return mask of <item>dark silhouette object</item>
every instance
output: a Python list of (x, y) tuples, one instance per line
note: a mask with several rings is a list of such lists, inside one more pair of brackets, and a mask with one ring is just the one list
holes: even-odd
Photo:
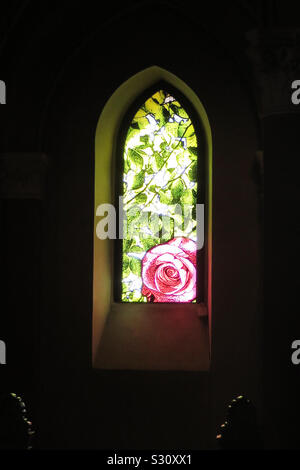
[(32, 423), (28, 419), (26, 415), (26, 407), (24, 402), (20, 396), (18, 396), (14, 393), (5, 393), (0, 396), (0, 450), (21, 449), (32, 449), (32, 438), (35, 433), (32, 427)]
[(222, 450), (237, 449), (262, 449), (262, 444), (258, 428), (255, 408), (251, 401), (244, 396), (240, 395), (231, 401), (227, 409), (226, 417), (224, 423), (221, 425), (216, 437), (219, 446)]

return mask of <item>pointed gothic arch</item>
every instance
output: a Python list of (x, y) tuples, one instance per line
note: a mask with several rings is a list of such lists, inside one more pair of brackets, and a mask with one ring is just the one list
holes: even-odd
[[(120, 135), (124, 134), (124, 123), (129, 115), (151, 90), (155, 90), (162, 87), (171, 91), (180, 99), (193, 115), (193, 121), (197, 123), (202, 136), (201, 140), (203, 163), (203, 169), (205, 176), (205, 190), (202, 197), (205, 204), (205, 230), (204, 283), (203, 295), (201, 303), (188, 305), (198, 315), (211, 315), (211, 245), (212, 241), (211, 232), (212, 200), (212, 142), (210, 126), (206, 113), (198, 97), (185, 83), (173, 74), (157, 66), (152, 66), (133, 76), (119, 87), (108, 100), (101, 113), (96, 132), (95, 149), (95, 210), (94, 233), (94, 268), (93, 291), (93, 358), (96, 358), (104, 328), (105, 323), (110, 312), (114, 311), (121, 315), (126, 305), (118, 302), (119, 298), (114, 293), (114, 287), (119, 281), (120, 272), (117, 267), (121, 260), (113, 249), (116, 244), (114, 240), (104, 239), (100, 240), (97, 236), (96, 230), (98, 221), (97, 210), (101, 204), (114, 204), (116, 200), (117, 189), (120, 182), (120, 167), (118, 163), (120, 159)], [(156, 306), (161, 310), (168, 306)], [(148, 307), (144, 303), (143, 308)]]

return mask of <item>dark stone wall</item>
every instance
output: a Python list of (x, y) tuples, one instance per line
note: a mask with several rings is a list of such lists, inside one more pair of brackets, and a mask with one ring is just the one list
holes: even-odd
[[(2, 267), (6, 303), (5, 322), (7, 341), (15, 357), (1, 373), (6, 388), (17, 387), (19, 393), (26, 392), (38, 426), (38, 446), (42, 448), (158, 448), (181, 449), (214, 447), (215, 427), (222, 421), (226, 405), (235, 394), (247, 394), (258, 408), (260, 423), (266, 427), (274, 423), (271, 410), (264, 407), (274, 379), (266, 354), (272, 347), (275, 335), (280, 343), (281, 322), (285, 321), (278, 309), (276, 330), (267, 328), (271, 317), (263, 315), (261, 305), (262, 261), (261, 223), (258, 193), (253, 171), (255, 153), (262, 145), (257, 114), (243, 57), (244, 31), (256, 26), (255, 21), (242, 6), (218, 5), (217, 16), (214, 4), (201, 6), (199, 15), (194, 14), (196, 4), (188, 1), (182, 9), (165, 2), (128, 2), (118, 9), (112, 4), (105, 4), (99, 14), (82, 2), (29, 2), (25, 8), (14, 6), (19, 13), (18, 25), (4, 30), (6, 41), (2, 49), (3, 78), (7, 84), (7, 105), (0, 109), (1, 135), (1, 152), (37, 151), (46, 153), (50, 161), (45, 201), (3, 201), (1, 209)], [(198, 95), (208, 114), (213, 136), (213, 240), (212, 361), (210, 374), (176, 372), (100, 371), (91, 369), (93, 240), (94, 144), (96, 126), (103, 106), (117, 87), (134, 74), (151, 65), (161, 66), (184, 80)], [(270, 119), (265, 126), (264, 144), (270, 153), (279, 149), (279, 137), (275, 141), (273, 135), (291, 127), (285, 120), (278, 126)], [(287, 404), (282, 420), (287, 424), (292, 411)], [(295, 421), (283, 440), (286, 444), (296, 429)], [(281, 440), (276, 432), (270, 445), (280, 447)], [(273, 405), (280, 407), (282, 396), (275, 392)], [(292, 377), (291, 387), (295, 390), (296, 379)], [(286, 347), (290, 337), (288, 332), (285, 336)], [(284, 400), (289, 396), (285, 387)]]

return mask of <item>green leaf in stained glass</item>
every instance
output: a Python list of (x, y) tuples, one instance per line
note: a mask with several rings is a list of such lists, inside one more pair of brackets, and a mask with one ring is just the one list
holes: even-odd
[(131, 239), (123, 239), (123, 252), (126, 253), (130, 250), (131, 244), (132, 246), (133, 240)]
[(130, 268), (133, 274), (140, 276), (141, 274), (141, 262), (135, 258), (131, 258), (130, 261)]
[(142, 204), (146, 202), (147, 200), (147, 195), (144, 193), (137, 195), (136, 198), (136, 203), (140, 203)]
[(191, 167), (191, 168), (188, 173), (188, 176), (191, 181), (196, 182), (197, 180), (197, 162), (194, 162)]
[(162, 166), (164, 162), (164, 158), (163, 157), (160, 153), (156, 152), (155, 153), (154, 155), (157, 168), (160, 169)]
[(128, 155), (130, 159), (137, 167), (142, 168), (144, 163), (143, 157), (141, 156), (140, 152), (137, 151), (133, 149), (128, 149)]
[(195, 199), (192, 190), (189, 189), (184, 191), (181, 197), (181, 202), (184, 204), (191, 205), (195, 204)]
[(161, 242), (160, 241), (158, 238), (150, 237), (152, 238), (147, 238), (142, 240), (142, 244), (145, 250), (146, 251), (147, 251)]
[(197, 159), (198, 155), (198, 148), (196, 147), (188, 147), (188, 149), (190, 153), (190, 155), (193, 160)]
[(172, 204), (173, 198), (171, 191), (167, 190), (168, 191), (162, 190), (158, 192), (160, 193), (159, 194), (160, 202), (163, 204), (169, 205)]
[(138, 189), (142, 187), (144, 183), (145, 171), (142, 171), (140, 172), (134, 176), (134, 178), (132, 187), (133, 191), (134, 189)]
[(149, 143), (149, 135), (144, 135), (140, 137), (140, 140), (146, 145), (150, 144)]
[(180, 198), (184, 190), (184, 185), (181, 179), (177, 179), (172, 185), (171, 192), (173, 197), (173, 201), (174, 203), (178, 203), (180, 200)]
[(130, 252), (135, 253), (140, 253), (144, 252), (144, 249), (139, 246), (135, 245), (130, 248)]

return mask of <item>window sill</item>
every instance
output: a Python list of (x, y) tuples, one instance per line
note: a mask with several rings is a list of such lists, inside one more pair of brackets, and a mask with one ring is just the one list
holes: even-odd
[(205, 371), (209, 369), (209, 335), (206, 306), (202, 304), (185, 303), (180, 304), (112, 303), (94, 362), (94, 367), (102, 369), (166, 370), (178, 370)]

